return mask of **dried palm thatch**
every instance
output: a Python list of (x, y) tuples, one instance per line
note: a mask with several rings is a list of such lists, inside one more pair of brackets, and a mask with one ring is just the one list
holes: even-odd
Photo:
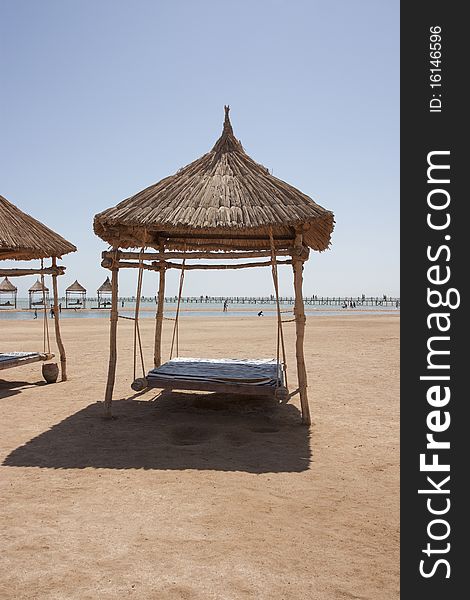
[(97, 235), (115, 247), (128, 248), (143, 246), (158, 248), (162, 241), (168, 249), (182, 250), (201, 249), (215, 250), (270, 249), (269, 234), (271, 229), (277, 247), (289, 247), (297, 232), (302, 232), (304, 244), (315, 250), (324, 251), (329, 245), (334, 223), (334, 214), (323, 208), (297, 189), (270, 174), (268, 170), (249, 157), (233, 134), (228, 105), (225, 109), (225, 120), (222, 134), (210, 152), (168, 177), (95, 216), (93, 229)]
[(77, 281), (79, 280), (75, 280), (71, 285), (66, 288), (66, 292), (75, 292), (86, 293), (86, 289)]
[(23, 212), (0, 195), (0, 259), (23, 260), (28, 260), (52, 257), (60, 257), (65, 254), (76, 251), (76, 247), (40, 222)]
[(105, 281), (103, 283), (98, 289), (97, 292), (100, 293), (112, 293), (112, 285), (108, 276)]
[(0, 292), (15, 292), (17, 291), (17, 287), (12, 284), (8, 278), (9, 277), (5, 277), (3, 281), (0, 284)]
[(43, 290), (46, 292), (48, 292), (50, 290), (46, 287), (48, 286), (43, 285), (39, 279), (37, 279), (35, 283), (30, 287), (28, 291), (31, 292), (42, 292)]

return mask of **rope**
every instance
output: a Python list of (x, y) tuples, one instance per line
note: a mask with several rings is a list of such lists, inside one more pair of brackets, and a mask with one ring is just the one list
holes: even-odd
[(170, 354), (170, 361), (173, 356), (173, 351), (175, 343), (175, 337), (176, 339), (176, 356), (179, 357), (179, 329), (178, 325), (180, 308), (181, 299), (183, 287), (185, 270), (185, 259), (183, 259), (181, 272), (177, 306), (176, 314), (174, 319), (175, 323), (173, 330), (171, 347)]
[[(47, 343), (47, 353), (49, 354), (51, 353), (50, 346), (49, 330), (48, 323), (48, 319), (46, 303), (45, 284), (44, 279), (44, 275), (45, 274), (41, 273), (41, 280), (43, 303), (44, 316), (43, 323), (43, 350), (46, 354), (46, 341)], [(41, 258), (41, 270), (45, 269), (44, 268), (44, 262)]]
[[(276, 350), (277, 372), (279, 374), (280, 356), (280, 346), (282, 350), (283, 369), (284, 375), (285, 385), (287, 388), (287, 365), (283, 332), (281, 312), (279, 299), (278, 278), (278, 274), (274, 243), (273, 237), (271, 228), (270, 233), (271, 257), (272, 274), (276, 298), (277, 312), (277, 343)], [(279, 376), (278, 377), (278, 388), (281, 384)]]
[(135, 309), (134, 324), (133, 358), (133, 379), (136, 379), (137, 348), (136, 347), (138, 341), (143, 378), (146, 376), (141, 338), (139, 322), (139, 316), (141, 296), (142, 292), (143, 270), (143, 265), (142, 254), (145, 249), (143, 246), (139, 254), (139, 267)]

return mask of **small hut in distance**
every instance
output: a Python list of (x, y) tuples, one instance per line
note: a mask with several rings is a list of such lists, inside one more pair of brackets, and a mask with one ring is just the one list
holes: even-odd
[(86, 290), (76, 279), (70, 286), (66, 288), (66, 293), (65, 297), (66, 301), (66, 308), (86, 308)]
[(11, 308), (17, 308), (17, 287), (13, 285), (6, 276), (0, 284), (0, 307)]
[[(29, 309), (47, 306), (49, 305), (49, 289), (45, 285), (44, 286), (38, 278), (35, 283), (30, 287), (28, 291), (29, 295)], [(36, 301), (35, 298), (40, 298)]]
[(98, 308), (106, 308), (111, 306), (112, 285), (110, 280), (108, 276), (103, 284), (97, 289)]

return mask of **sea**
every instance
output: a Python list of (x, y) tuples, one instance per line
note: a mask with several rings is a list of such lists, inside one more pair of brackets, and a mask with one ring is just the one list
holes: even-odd
[[(276, 316), (276, 304), (253, 299), (242, 303), (228, 304), (226, 312), (222, 301), (204, 302), (182, 302), (180, 306), (180, 317), (218, 317), (222, 318), (241, 317), (247, 318), (262, 316), (271, 317)], [(366, 315), (379, 314), (399, 314), (399, 306), (387, 304), (372, 304), (362, 305), (356, 301), (356, 308), (342, 308), (343, 304), (323, 303), (305, 304), (305, 313), (309, 316), (318, 316), (354, 314)], [(109, 319), (110, 313), (109, 308), (98, 308), (96, 299), (92, 299), (86, 302), (86, 308), (64, 308), (66, 300), (60, 300), (63, 307), (60, 314), (60, 318)], [(19, 298), (17, 302), (17, 310), (6, 307), (0, 307), (0, 320), (34, 320), (34, 309), (29, 309), (27, 298)], [(154, 299), (141, 300), (139, 317), (142, 319), (155, 318), (156, 303)], [(119, 315), (126, 317), (135, 317), (135, 300), (131, 299), (119, 300)], [(293, 305), (291, 300), (279, 303), (285, 320), (293, 316)], [(176, 301), (166, 301), (164, 315), (169, 318), (175, 318), (177, 306)], [(37, 318), (44, 318), (44, 308), (37, 306)], [(47, 316), (52, 318), (48, 309)]]

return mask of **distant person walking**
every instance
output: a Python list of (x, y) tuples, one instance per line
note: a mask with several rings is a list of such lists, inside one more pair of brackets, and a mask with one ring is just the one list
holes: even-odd
[(34, 314), (34, 319), (37, 319), (38, 317), (38, 313), (36, 308), (35, 307)]
[(223, 312), (227, 312), (228, 308), (228, 302), (229, 301), (225, 300), (223, 306)]

